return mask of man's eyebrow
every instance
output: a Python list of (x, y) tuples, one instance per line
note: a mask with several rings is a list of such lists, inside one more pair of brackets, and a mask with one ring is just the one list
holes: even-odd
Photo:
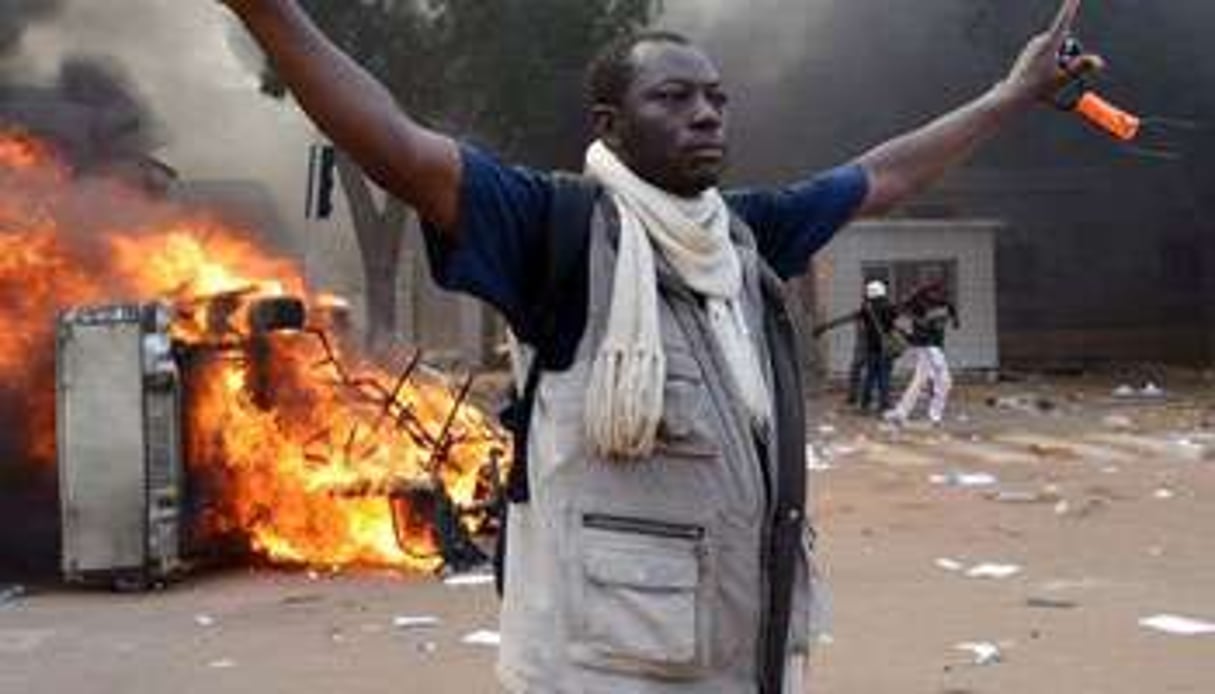
[(722, 83), (721, 79), (703, 80), (687, 77), (668, 77), (647, 86), (647, 89), (657, 89), (668, 86), (693, 87), (701, 87), (709, 89), (722, 89)]

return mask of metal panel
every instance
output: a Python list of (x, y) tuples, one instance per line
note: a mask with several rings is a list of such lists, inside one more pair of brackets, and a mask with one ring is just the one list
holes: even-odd
[(142, 387), (141, 326), (135, 322), (64, 324), (61, 333), (59, 359), (59, 468), (63, 513), (63, 568), (68, 577), (88, 572), (142, 568), (146, 559), (147, 490)]
[(145, 396), (148, 492), (147, 506), (148, 518), (148, 544), (149, 560), (156, 574), (166, 574), (176, 569), (180, 560), (180, 527), (181, 491), (184, 487), (180, 425), (181, 419), (179, 389), (176, 372), (160, 372), (155, 379), (149, 379)]

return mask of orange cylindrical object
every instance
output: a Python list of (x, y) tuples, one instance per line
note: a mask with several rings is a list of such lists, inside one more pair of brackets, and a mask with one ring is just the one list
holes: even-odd
[(1094, 92), (1090, 91), (1084, 94), (1076, 105), (1075, 110), (1091, 123), (1119, 139), (1126, 141), (1134, 140), (1138, 135), (1142, 122), (1140, 118), (1115, 106)]

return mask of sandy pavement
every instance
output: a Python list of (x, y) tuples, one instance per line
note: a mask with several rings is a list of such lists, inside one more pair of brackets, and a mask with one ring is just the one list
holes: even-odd
[[(822, 535), (820, 550), (834, 593), (834, 626), (815, 656), (814, 691), (833, 694), (938, 693), (1142, 694), (1215, 692), (1215, 635), (1181, 636), (1148, 630), (1138, 620), (1162, 613), (1215, 621), (1215, 386), (1200, 377), (1179, 375), (1167, 382), (1165, 397), (1113, 397), (1114, 379), (1093, 377), (965, 386), (944, 429), (891, 429), (836, 407), (837, 393), (817, 398), (811, 428), (818, 460), (814, 493)], [(390, 573), (319, 573), (239, 570), (193, 577), (165, 591), (140, 596), (36, 586), (0, 604), (0, 693), (129, 694), (384, 692), (493, 692), (493, 646), (464, 644), (466, 634), (494, 627), (496, 600), (489, 586), (452, 587), (429, 577), (403, 577)], [(985, 563), (1016, 572), (1004, 578), (970, 578), (966, 573)], [(955, 646), (965, 642), (991, 644), (989, 662)], [(417, 626), (405, 618), (437, 617), (435, 625)]]

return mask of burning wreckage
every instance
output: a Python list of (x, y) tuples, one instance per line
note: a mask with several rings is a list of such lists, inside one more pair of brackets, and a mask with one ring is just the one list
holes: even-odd
[(0, 135), (0, 322), (0, 399), (23, 399), (16, 455), (27, 465), (56, 467), (61, 511), (61, 565), (66, 579), (140, 586), (158, 582), (201, 560), (238, 553), (274, 564), (333, 567), (360, 565), (431, 571), (444, 566), (460, 569), (483, 559), (470, 535), (491, 528), (509, 446), (490, 418), (468, 403), (471, 375), (455, 387), (414, 352), (396, 374), (353, 358), (344, 334), (348, 315), (340, 299), (308, 295), (298, 269), (250, 244), (238, 231), (107, 181), (76, 181), (45, 145), (22, 135)]

